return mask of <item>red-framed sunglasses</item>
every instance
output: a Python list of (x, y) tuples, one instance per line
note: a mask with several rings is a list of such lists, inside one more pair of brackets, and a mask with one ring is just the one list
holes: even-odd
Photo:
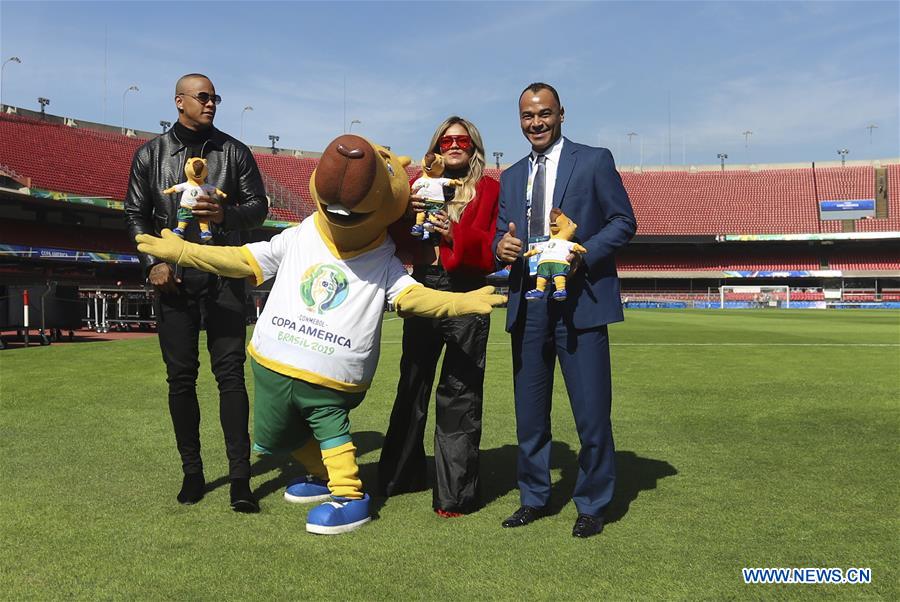
[(472, 148), (472, 138), (468, 135), (445, 135), (438, 139), (438, 145), (441, 152), (447, 152), (455, 143), (459, 149), (466, 151)]

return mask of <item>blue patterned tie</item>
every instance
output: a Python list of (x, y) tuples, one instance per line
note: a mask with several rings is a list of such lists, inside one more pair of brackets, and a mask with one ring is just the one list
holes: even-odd
[(531, 201), (531, 209), (529, 225), (529, 237), (535, 237), (544, 236), (545, 228), (545, 204), (546, 156), (542, 155), (538, 155), (536, 159), (536, 170), (532, 184)]

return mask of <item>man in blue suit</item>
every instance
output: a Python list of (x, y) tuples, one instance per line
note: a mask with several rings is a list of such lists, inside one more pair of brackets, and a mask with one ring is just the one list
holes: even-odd
[[(546, 514), (550, 495), (551, 401), (555, 362), (558, 357), (582, 447), (578, 456), (579, 469), (573, 499), (579, 514), (572, 531), (575, 537), (589, 537), (602, 532), (605, 510), (613, 495), (615, 479), (614, 448), (610, 419), (611, 397), (610, 357), (607, 324), (624, 320), (614, 254), (633, 237), (637, 224), (627, 195), (609, 150), (574, 143), (560, 135), (565, 113), (555, 89), (546, 83), (533, 83), (518, 98), (521, 130), (532, 146), (532, 152), (502, 173), (497, 232), (493, 243), (498, 264), (511, 264), (506, 330), (511, 333), (518, 446), (518, 481), (522, 506), (502, 524), (506, 527), (524, 526)], [(559, 302), (549, 296), (526, 301), (525, 293), (534, 287), (534, 280), (522, 255), (527, 246), (546, 238), (557, 207), (577, 224), (576, 240), (588, 251), (581, 256), (569, 255), (568, 299)]]

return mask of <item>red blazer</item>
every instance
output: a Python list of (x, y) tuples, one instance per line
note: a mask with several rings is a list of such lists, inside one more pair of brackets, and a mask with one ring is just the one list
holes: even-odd
[[(477, 184), (474, 198), (468, 203), (458, 223), (452, 223), (451, 228), (453, 240), (452, 244), (442, 237), (439, 244), (440, 264), (449, 272), (464, 272), (486, 274), (495, 271), (492, 244), (495, 233), (498, 213), (499, 183), (489, 176), (483, 176)], [(415, 263), (416, 251), (422, 248), (424, 242), (411, 236), (409, 220), (401, 219), (390, 227), (389, 231), (397, 247), (397, 254), (404, 263)], [(414, 182), (419, 176), (417, 175), (409, 181)]]

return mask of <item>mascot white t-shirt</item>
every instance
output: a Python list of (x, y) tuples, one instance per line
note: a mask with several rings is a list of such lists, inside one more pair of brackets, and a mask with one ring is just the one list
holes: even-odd
[(376, 247), (347, 258), (337, 257), (325, 243), (316, 225), (314, 214), (295, 227), (284, 230), (269, 241), (245, 244), (265, 281), (278, 274), (263, 311), (256, 325), (248, 350), (258, 363), (276, 372), (341, 391), (358, 392), (369, 388), (378, 363), (383, 312), (386, 298), (392, 304), (405, 289), (418, 284), (407, 272), (395, 254), (395, 245), (388, 236)]
[(552, 238), (545, 242), (540, 254), (540, 263), (549, 262), (556, 262), (567, 263), (566, 258), (571, 252), (576, 243), (571, 241)]
[(184, 182), (174, 186), (175, 192), (183, 192), (180, 201), (180, 206), (187, 208), (191, 208), (195, 207), (199, 197), (204, 196), (215, 197), (216, 193), (216, 187), (208, 184), (196, 185), (189, 182)]
[(441, 178), (421, 177), (413, 183), (411, 190), (411, 194), (430, 201), (441, 202), (445, 202), (444, 187), (452, 180), (448, 178)]

